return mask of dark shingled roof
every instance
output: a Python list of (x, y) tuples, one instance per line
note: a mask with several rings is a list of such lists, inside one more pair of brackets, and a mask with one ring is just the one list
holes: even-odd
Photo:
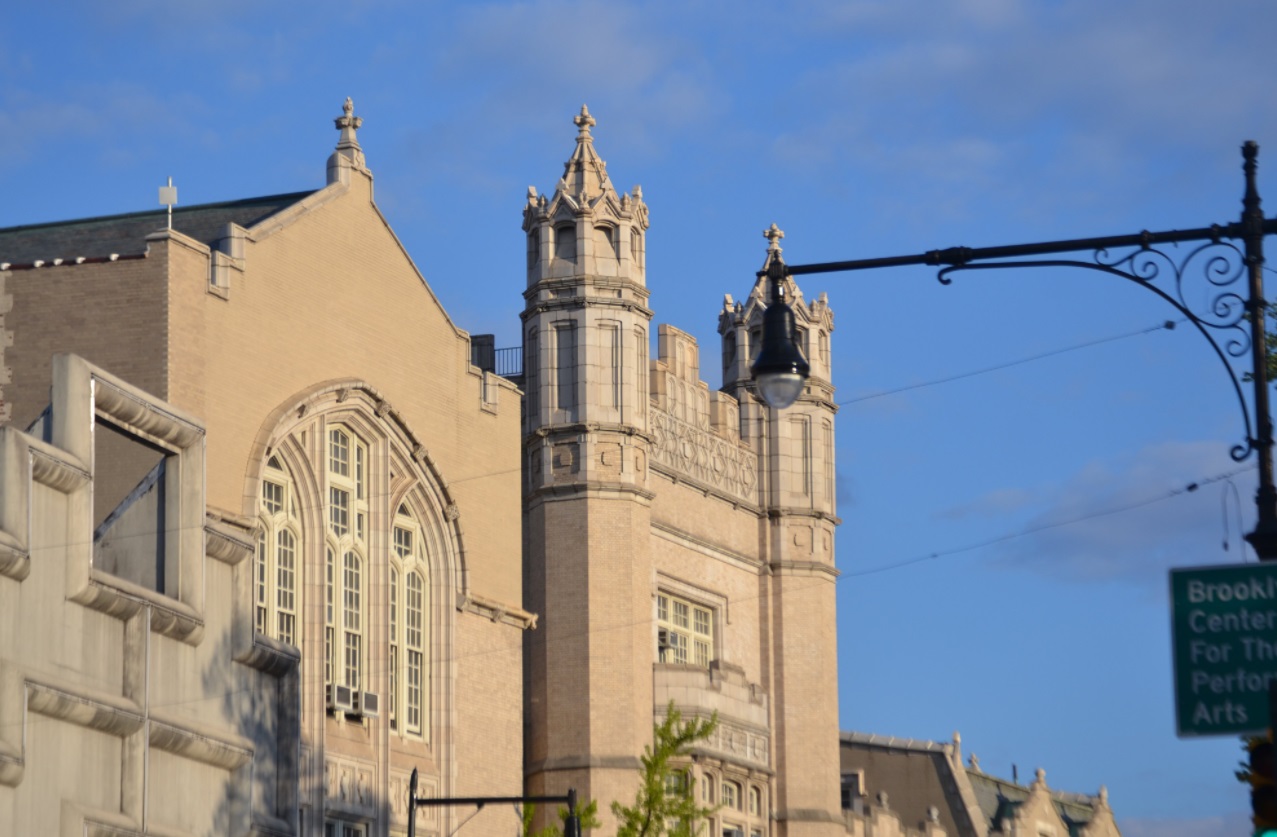
[[(119, 215), (5, 228), (0, 228), (0, 263), (28, 264), (38, 260), (50, 261), (60, 258), (70, 261), (78, 257), (97, 258), (118, 254), (122, 256), (141, 254), (146, 250), (145, 236), (167, 228), (166, 209), (162, 209)], [(312, 194), (309, 191), (173, 209), (173, 229), (211, 246), (223, 237), (226, 225), (232, 223), (248, 228)]]
[[(997, 826), (1004, 818), (1014, 816), (1016, 810), (1029, 796), (1031, 788), (985, 774), (977, 770), (968, 769), (967, 773), (978, 802), (989, 824)], [(1051, 791), (1051, 797), (1055, 808), (1068, 829), (1071, 837), (1075, 837), (1094, 815), (1094, 803), (1083, 795)]]

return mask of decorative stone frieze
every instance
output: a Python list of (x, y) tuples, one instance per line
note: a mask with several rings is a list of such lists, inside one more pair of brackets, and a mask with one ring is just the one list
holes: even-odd
[(753, 451), (739, 443), (725, 439), (709, 430), (692, 424), (653, 406), (650, 412), (650, 426), (655, 441), (650, 450), (654, 468), (673, 476), (692, 480), (735, 501), (756, 504), (758, 457)]

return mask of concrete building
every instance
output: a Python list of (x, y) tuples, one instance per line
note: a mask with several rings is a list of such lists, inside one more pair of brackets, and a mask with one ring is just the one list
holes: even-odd
[[(405, 833), (408, 772), (420, 768), (422, 796), (512, 792), (522, 785), (521, 636), (535, 621), (522, 607), (519, 529), (519, 392), (513, 384), (472, 366), (469, 336), (452, 323), (376, 207), (349, 99), (323, 189), (208, 206), (154, 212), (0, 230), (0, 343), (5, 424), (0, 430), (0, 834), (214, 835), (251, 834), (351, 837)], [(448, 835), (463, 812), (434, 808), (420, 812), (418, 834)], [(510, 812), (491, 809), (467, 824), (467, 834), (509, 834)]]
[(846, 732), (841, 737), (842, 806), (848, 833), (857, 837), (1120, 837), (1104, 787), (1095, 795), (1064, 792), (1047, 787), (1044, 770), (1036, 769), (1034, 781), (1028, 785), (996, 777), (983, 771), (974, 753), (964, 765), (960, 736), (956, 732), (952, 741), (939, 742)]
[[(761, 329), (763, 286), (757, 283), (743, 303), (727, 297), (719, 317), (723, 386), (717, 391), (701, 379), (700, 348), (690, 335), (666, 324), (657, 328), (657, 358), (648, 361), (653, 312), (646, 281), (647, 208), (640, 187), (618, 194), (593, 144), (593, 119), (584, 107), (576, 119), (576, 145), (552, 193), (529, 188), (523, 216), (528, 258), (523, 325), (525, 412), (523, 444), (526, 609), (539, 615), (541, 627), (527, 635), (526, 750), (528, 792), (560, 793), (570, 786), (601, 801), (633, 799), (639, 756), (671, 700), (686, 717), (719, 716), (719, 732), (695, 751), (690, 771), (705, 804), (721, 806), (709, 834), (840, 835), (834, 568), (834, 412), (829, 343), (834, 318), (823, 296), (809, 304), (791, 281), (788, 287), (813, 371), (804, 396), (784, 414), (769, 410), (754, 393), (748, 366)], [(780, 258), (780, 231), (772, 227), (767, 258)]]

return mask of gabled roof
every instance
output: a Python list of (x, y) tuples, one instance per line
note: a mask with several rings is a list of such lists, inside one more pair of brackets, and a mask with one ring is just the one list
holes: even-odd
[[(0, 263), (29, 264), (39, 260), (99, 258), (115, 254), (122, 256), (142, 254), (146, 249), (146, 235), (167, 228), (167, 210), (162, 208), (142, 212), (5, 228), (0, 228)], [(211, 246), (224, 237), (227, 224), (250, 227), (311, 195), (313, 190), (173, 209), (173, 229)]]
[[(966, 773), (986, 821), (994, 828), (1000, 827), (1004, 819), (1014, 818), (1016, 812), (1033, 791), (1031, 787), (983, 773), (979, 768), (967, 768)], [(1050, 798), (1056, 812), (1069, 830), (1071, 837), (1078, 835), (1082, 827), (1090, 821), (1095, 813), (1096, 799), (1086, 795), (1050, 790)]]

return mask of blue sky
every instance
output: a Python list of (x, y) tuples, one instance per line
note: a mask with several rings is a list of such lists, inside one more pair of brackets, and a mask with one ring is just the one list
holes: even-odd
[[(657, 318), (695, 334), (713, 359), (722, 294), (745, 295), (764, 256), (763, 228), (779, 223), (790, 263), (1198, 226), (1235, 220), (1241, 205), (1240, 142), (1260, 142), (1260, 187), (1277, 206), (1276, 5), (1256, 0), (1207, 5), (1179, 0), (1020, 2), (1014, 0), (610, 3), (557, 0), (452, 4), (387, 0), (116, 2), (21, 4), (0, 14), (0, 226), (148, 209), (170, 175), (185, 205), (320, 187), (342, 99), (353, 96), (379, 205), (458, 324), (516, 345), (524, 272), (520, 213), (528, 184), (550, 192), (574, 143), (573, 116), (585, 102), (598, 120), (595, 143), (619, 189), (641, 184), (652, 215), (647, 271)], [(1254, 475), (1227, 457), (1244, 432), (1229, 383), (1205, 342), (1188, 328), (1149, 331), (1175, 313), (1151, 294), (1111, 277), (1075, 271), (967, 273), (945, 288), (926, 269), (803, 279), (807, 296), (828, 290), (834, 311), (839, 435), (840, 692), (844, 728), (915, 738), (948, 739), (956, 728), (987, 771), (1024, 777), (1043, 766), (1051, 786), (1090, 793), (1105, 783), (1127, 837), (1231, 837), (1247, 829), (1245, 792), (1231, 776), (1239, 748), (1235, 739), (1179, 741), (1173, 732), (1166, 568), (1240, 560), (1238, 513), (1251, 528)], [(865, 398), (1061, 350), (1046, 358), (881, 397)]]

